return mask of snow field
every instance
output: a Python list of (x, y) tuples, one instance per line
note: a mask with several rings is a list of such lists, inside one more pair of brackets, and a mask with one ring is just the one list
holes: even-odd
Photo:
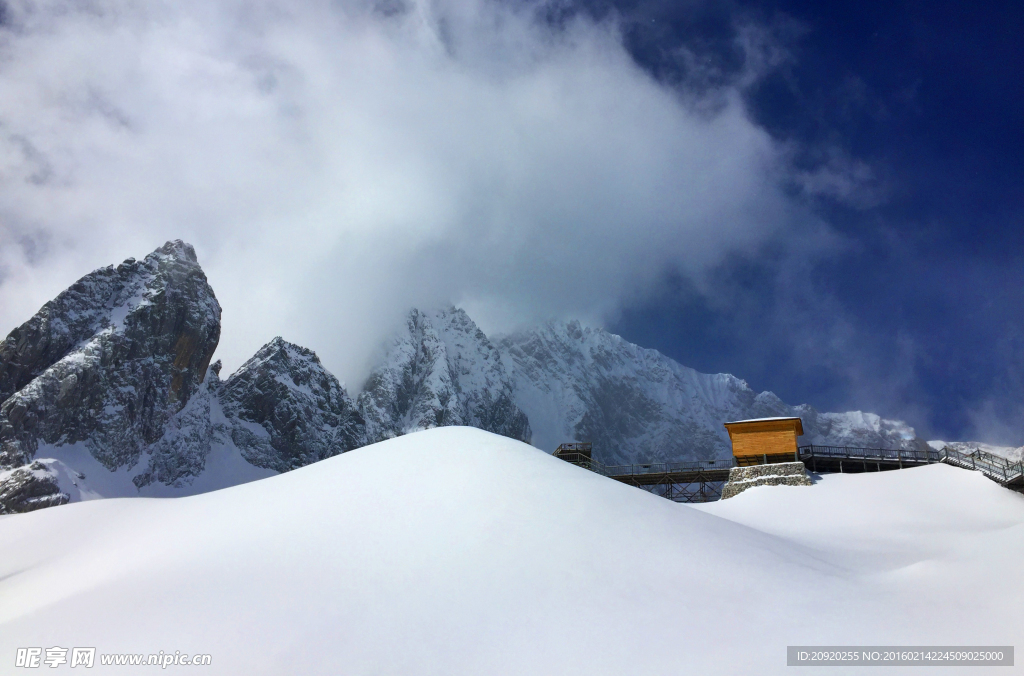
[(431, 429), (375, 444), (278, 476), (184, 499), (98, 499), (0, 519), (0, 665), (12, 665), (17, 646), (96, 646), (98, 653), (210, 652), (214, 661), (204, 674), (768, 674), (785, 672), (786, 645), (1013, 644), (1024, 625), (1024, 499), (973, 473), (942, 465), (878, 474), (827, 476), (813, 487), (759, 487), (723, 502), (702, 506), (679, 505), (569, 465), (525, 444), (467, 427)]

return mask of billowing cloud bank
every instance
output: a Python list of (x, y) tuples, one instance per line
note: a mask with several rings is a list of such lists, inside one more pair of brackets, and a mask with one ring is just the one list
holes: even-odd
[(513, 8), (487, 0), (372, 6), (360, 3), (211, 0), (9, 1), (0, 31), (0, 333), (6, 333), (77, 277), (96, 267), (148, 252), (170, 237), (193, 242), (225, 310), (221, 350), (229, 371), (276, 333), (311, 347), (341, 376), (356, 378), (379, 337), (409, 305), (450, 301), (466, 304), (495, 329), (519, 321), (570, 314), (600, 320), (655, 286), (667, 270), (695, 276), (734, 251), (750, 251), (804, 218), (784, 193), (785, 153), (745, 115), (737, 84), (695, 94), (655, 82), (629, 58), (613, 21), (596, 23), (581, 18), (557, 25), (539, 19), (535, 6)]

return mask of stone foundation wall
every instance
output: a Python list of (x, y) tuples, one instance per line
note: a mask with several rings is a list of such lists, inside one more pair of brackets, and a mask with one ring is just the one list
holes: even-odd
[(807, 486), (813, 485), (802, 462), (790, 462), (742, 467), (735, 467), (730, 470), (729, 478), (723, 489), (721, 499), (732, 498), (747, 489), (757, 486), (772, 485)]

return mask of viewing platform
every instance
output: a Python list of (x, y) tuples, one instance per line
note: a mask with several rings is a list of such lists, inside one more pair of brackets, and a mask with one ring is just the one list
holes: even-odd
[(980, 471), (988, 478), (1012, 490), (1024, 493), (1024, 462), (1015, 462), (980, 450), (965, 453), (951, 449), (906, 450), (809, 445), (799, 447), (794, 454), (785, 453), (763, 453), (760, 457), (750, 454), (725, 459), (624, 465), (605, 465), (593, 459), (591, 443), (573, 443), (560, 445), (553, 455), (561, 459), (617, 481), (640, 488), (679, 502), (704, 502), (720, 499), (722, 490), (732, 468), (799, 460), (810, 471), (816, 473), (857, 473), (896, 470), (941, 462), (964, 469)]

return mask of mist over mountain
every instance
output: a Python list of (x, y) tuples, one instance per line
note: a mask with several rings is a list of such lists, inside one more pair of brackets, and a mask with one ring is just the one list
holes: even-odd
[(720, 458), (731, 453), (723, 422), (751, 417), (800, 416), (805, 424), (804, 442), (871, 447), (923, 448), (925, 444), (908, 425), (870, 413), (820, 413), (808, 405), (790, 406), (770, 392), (755, 392), (743, 380), (728, 374), (701, 374), (661, 354), (575, 321), (550, 323), (491, 340), (461, 308), (411, 309), (405, 325), (391, 340), (357, 396), (351, 395), (310, 350), (275, 337), (229, 377), (221, 381), (220, 362), (210, 365), (219, 339), (221, 308), (189, 244), (170, 241), (139, 262), (133, 259), (90, 273), (48, 303), (0, 344), (0, 513), (23, 512), (77, 500), (136, 495), (186, 495), (221, 488), (301, 467), (355, 448), (422, 429), (458, 425), (474, 427), (530, 443), (549, 452), (566, 441), (593, 441), (597, 459), (609, 464)]

